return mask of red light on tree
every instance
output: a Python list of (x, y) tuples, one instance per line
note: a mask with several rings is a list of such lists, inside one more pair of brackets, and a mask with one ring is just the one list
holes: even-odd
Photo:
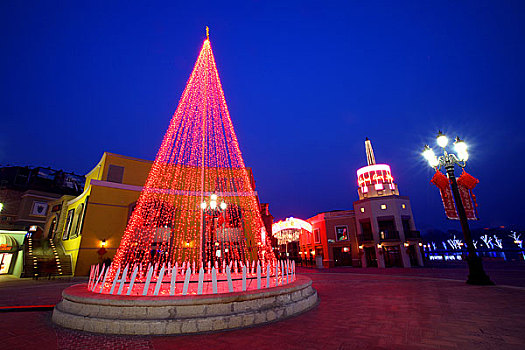
[[(132, 265), (155, 266), (187, 262), (201, 266), (209, 261), (213, 264), (220, 259), (245, 261), (262, 260), (267, 261), (275, 259), (259, 210), (257, 195), (252, 187), (251, 172), (245, 166), (227, 107), (210, 42), (206, 39), (163, 140), (144, 187), (128, 224), (113, 262), (110, 278), (114, 275), (118, 266)], [(224, 210), (201, 209), (201, 204), (212, 195), (220, 197), (226, 204)]]

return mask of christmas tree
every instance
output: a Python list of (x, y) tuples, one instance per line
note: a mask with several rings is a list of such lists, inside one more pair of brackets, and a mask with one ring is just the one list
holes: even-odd
[(157, 266), (187, 263), (197, 267), (228, 263), (234, 260), (245, 262), (259, 260), (267, 262), (275, 260), (268, 235), (263, 224), (251, 170), (245, 166), (229, 113), (208, 36), (203, 45), (178, 106), (172, 118), (148, 177), (131, 216), (112, 264), (113, 276), (116, 269), (128, 265)]

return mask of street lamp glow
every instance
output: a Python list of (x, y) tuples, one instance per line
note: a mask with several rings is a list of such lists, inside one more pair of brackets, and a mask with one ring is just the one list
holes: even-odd
[(211, 200), (210, 203), (210, 207), (212, 210), (216, 209), (217, 205), (217, 202), (215, 200)]
[(444, 148), (446, 147), (448, 143), (448, 139), (446, 135), (444, 135), (440, 130), (438, 133), (437, 139), (437, 143), (440, 147)]
[(216, 194), (212, 194), (210, 197), (210, 198), (212, 201), (216, 201), (217, 199), (217, 195)]
[(204, 210), (205, 210), (207, 206), (206, 202), (202, 202), (200, 205), (201, 209)]
[(221, 202), (220, 206), (221, 210), (225, 210), (227, 208), (227, 204), (225, 202)]
[(467, 147), (466, 143), (458, 137), (456, 137), (456, 139), (454, 143), (454, 148), (457, 153), (458, 159), (462, 161), (466, 161), (468, 160), (468, 156)]
[(438, 166), (439, 162), (433, 150), (427, 144), (424, 148), (423, 152), (423, 156), (428, 162), (430, 166), (434, 168)]
[(0, 203), (0, 212), (3, 210), (4, 204), (2, 203)]
[[(458, 217), (460, 221), (467, 248), (467, 258), (469, 271), (469, 275), (467, 281), (468, 284), (482, 285), (492, 285), (494, 284), (486, 274), (483, 268), (482, 263), (476, 252), (476, 246), (473, 240), (468, 223), (468, 219), (458, 185), (454, 171), (455, 165), (457, 165), (461, 168), (465, 168), (468, 157), (467, 146), (464, 141), (456, 137), (454, 144), (456, 154), (450, 153), (445, 149), (448, 143), (448, 139), (440, 130), (437, 136), (437, 144), (442, 148), (443, 155), (436, 157), (433, 150), (427, 144), (424, 148), (422, 155), (428, 162), (431, 167), (435, 168), (437, 174), (440, 168), (444, 167), (446, 171), (452, 197)], [(421, 242), (418, 246), (422, 246)]]

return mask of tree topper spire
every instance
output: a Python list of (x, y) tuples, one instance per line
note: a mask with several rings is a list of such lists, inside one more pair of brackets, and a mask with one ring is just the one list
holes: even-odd
[(206, 32), (207, 40), (209, 40), (209, 28), (210, 27), (206, 26)]

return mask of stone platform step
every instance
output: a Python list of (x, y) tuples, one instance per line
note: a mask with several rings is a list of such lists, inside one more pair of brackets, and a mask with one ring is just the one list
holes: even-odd
[(72, 286), (63, 291), (63, 300), (55, 307), (52, 318), (53, 322), (63, 327), (99, 333), (148, 335), (155, 334), (182, 334), (217, 331), (247, 327), (276, 321), (290, 317), (306, 311), (316, 306), (318, 302), (317, 292), (312, 287), (312, 281), (307, 277), (298, 275), (296, 280), (288, 285), (244, 292), (209, 295), (179, 296), (129, 296), (100, 294), (88, 291), (86, 284)]

